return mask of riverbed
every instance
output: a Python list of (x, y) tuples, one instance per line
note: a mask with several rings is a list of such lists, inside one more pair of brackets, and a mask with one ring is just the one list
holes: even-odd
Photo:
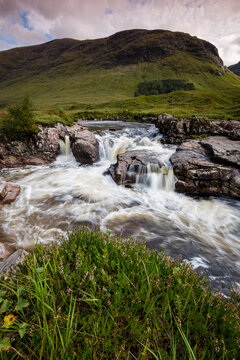
[[(219, 289), (226, 294), (231, 283), (240, 290), (240, 201), (228, 198), (193, 198), (174, 192), (175, 179), (169, 159), (175, 151), (175, 145), (161, 145), (161, 135), (153, 124), (110, 122), (94, 122), (86, 122), (89, 129), (95, 132), (100, 146), (100, 161), (93, 165), (81, 165), (76, 162), (71, 152), (68, 137), (60, 144), (61, 152), (54, 163), (45, 166), (5, 169), (1, 171), (1, 178), (21, 185), (21, 193), (14, 203), (3, 207), (0, 213), (0, 240), (14, 248), (31, 248), (36, 242), (48, 243), (65, 236), (67, 232), (83, 224), (90, 226), (99, 226), (103, 231), (108, 230), (145, 241), (150, 248), (163, 249), (175, 258), (181, 255), (183, 259), (191, 263), (198, 271), (203, 270), (211, 281), (214, 289)], [(130, 188), (116, 185), (110, 176), (104, 174), (110, 165), (115, 162), (118, 154), (137, 149), (151, 151), (155, 153), (160, 162), (165, 164), (165, 171), (148, 168), (147, 173), (139, 174), (136, 185)]]

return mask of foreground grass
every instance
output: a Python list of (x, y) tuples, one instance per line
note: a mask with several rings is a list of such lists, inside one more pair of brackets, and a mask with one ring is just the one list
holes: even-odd
[(215, 294), (210, 291), (203, 276), (197, 274), (185, 263), (170, 258), (162, 253), (152, 251), (132, 240), (124, 240), (108, 234), (103, 234), (98, 229), (90, 231), (86, 228), (81, 228), (59, 244), (53, 244), (45, 249), (39, 244), (20, 267), (15, 276), (1, 281), (1, 324), (0, 333), (1, 359), (143, 359), (237, 359), (239, 354), (239, 296), (235, 295), (230, 299), (225, 299), (219, 294)]

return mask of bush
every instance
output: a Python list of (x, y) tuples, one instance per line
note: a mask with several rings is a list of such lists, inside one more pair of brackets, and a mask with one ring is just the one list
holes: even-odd
[(21, 139), (25, 138), (29, 135), (38, 131), (38, 129), (35, 123), (33, 109), (33, 105), (29, 97), (30, 96), (25, 96), (20, 104), (13, 105), (8, 107), (8, 114), (5, 118), (2, 125), (4, 132), (11, 138), (17, 139)]
[(210, 290), (206, 281), (202, 275), (197, 275), (188, 264), (172, 259), (164, 254), (151, 250), (131, 239), (125, 239), (102, 233), (97, 229), (91, 231), (85, 227), (70, 235), (68, 239), (44, 248), (40, 245), (27, 257), (15, 275), (0, 281), (1, 320), (0, 339), (1, 359), (23, 358), (43, 360), (68, 359), (157, 359), (161, 360), (178, 359), (209, 359), (236, 359), (239, 352), (239, 295), (226, 299)]
[(174, 91), (178, 91), (182, 90), (186, 91), (195, 90), (194, 84), (193, 83), (189, 83), (185, 80), (177, 79), (168, 79), (166, 80), (161, 80), (147, 81), (139, 83), (137, 91), (135, 92), (135, 96), (146, 95), (146, 96), (151, 95), (165, 94)]

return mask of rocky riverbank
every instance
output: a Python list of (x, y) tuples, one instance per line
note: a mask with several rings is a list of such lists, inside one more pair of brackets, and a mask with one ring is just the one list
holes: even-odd
[(29, 165), (41, 165), (48, 164), (56, 160), (57, 155), (59, 154), (60, 148), (59, 141), (65, 139), (65, 136), (69, 136), (70, 141), (73, 153), (77, 161), (85, 164), (89, 164), (98, 161), (99, 158), (98, 143), (93, 133), (87, 130), (87, 128), (78, 124), (71, 127), (58, 124), (54, 127), (47, 127), (39, 126), (39, 131), (37, 134), (33, 134), (27, 139), (23, 141), (9, 141), (9, 139), (3, 137), (2, 141), (0, 143), (0, 168), (21, 167)]
[(211, 121), (206, 118), (199, 118), (193, 117), (189, 119), (179, 119), (167, 114), (162, 114), (154, 121), (160, 132), (164, 134), (162, 141), (163, 143), (180, 144), (175, 153), (171, 157), (174, 173), (177, 178), (175, 188), (177, 192), (193, 195), (218, 195), (220, 194), (240, 198), (240, 122), (236, 121)]
[(228, 137), (233, 140), (240, 140), (240, 122), (232, 120), (224, 121), (211, 121), (210, 119), (201, 117), (181, 118), (177, 118), (171, 115), (167, 114), (161, 114), (153, 120), (160, 133), (164, 134), (164, 138), (162, 140), (163, 143), (170, 144), (180, 144), (184, 141), (188, 139), (193, 139), (197, 137), (220, 136), (224, 136)]

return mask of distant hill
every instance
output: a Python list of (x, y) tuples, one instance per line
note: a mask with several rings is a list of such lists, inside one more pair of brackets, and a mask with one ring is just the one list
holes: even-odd
[(229, 66), (229, 69), (237, 75), (240, 76), (240, 60), (237, 64)]
[[(162, 30), (130, 30), (120, 32), (103, 39), (81, 41), (70, 39), (58, 39), (39, 45), (17, 48), (0, 52), (0, 105), (4, 105), (22, 98), (23, 94), (29, 93), (37, 104), (43, 106), (54, 106), (59, 104), (67, 106), (72, 104), (80, 109), (134, 109), (144, 111), (159, 111), (168, 109), (178, 104), (190, 112), (197, 102), (200, 113), (204, 107), (209, 110), (209, 102), (219, 108), (227, 101), (228, 107), (233, 104), (235, 100), (226, 100), (228, 91), (234, 98), (238, 98), (238, 92), (240, 88), (240, 82), (223, 64), (216, 47), (210, 43), (185, 33)], [(178, 80), (184, 80), (192, 84), (196, 90), (183, 92), (179, 91), (165, 95), (133, 98), (140, 82), (161, 81), (167, 79)], [(221, 101), (223, 92), (225, 97)], [(188, 105), (193, 102), (193, 107)]]

